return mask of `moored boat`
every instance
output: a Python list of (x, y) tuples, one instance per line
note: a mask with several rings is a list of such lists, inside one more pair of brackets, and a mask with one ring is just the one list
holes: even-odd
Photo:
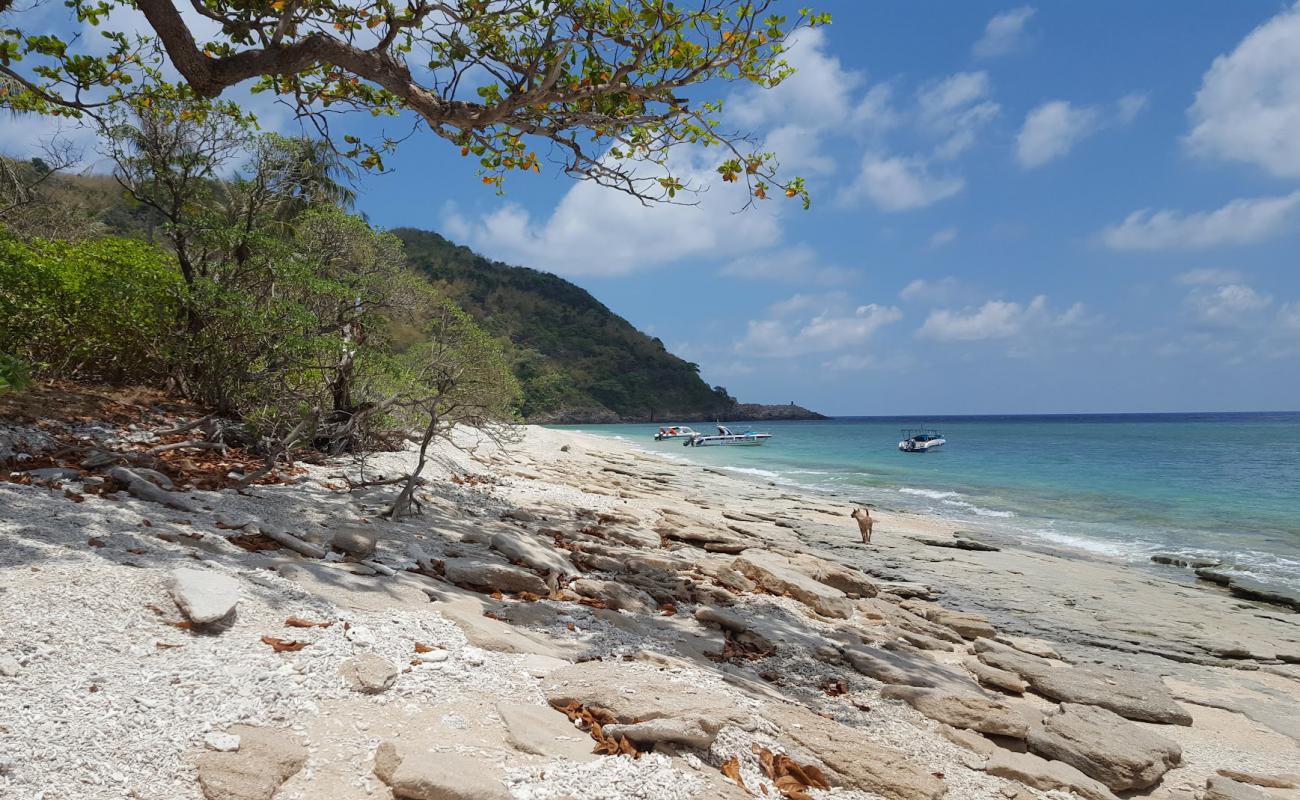
[(660, 428), (653, 438), (657, 441), (675, 439), (689, 439), (700, 435), (698, 432), (687, 426), (669, 426)]
[(734, 432), (726, 426), (717, 425), (718, 433), (714, 435), (697, 435), (684, 442), (684, 446), (756, 446), (761, 445), (773, 435), (769, 433), (758, 433), (747, 430), (741, 433)]
[(903, 452), (914, 453), (923, 453), (942, 446), (947, 442), (938, 430), (932, 429), (902, 429), (902, 433), (904, 437), (898, 444), (898, 449)]

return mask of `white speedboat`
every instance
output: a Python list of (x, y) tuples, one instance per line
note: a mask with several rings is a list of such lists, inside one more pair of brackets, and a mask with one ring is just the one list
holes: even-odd
[(653, 438), (657, 441), (676, 439), (689, 439), (701, 435), (690, 427), (684, 426), (671, 426), (660, 428)]
[(933, 429), (902, 429), (904, 437), (898, 444), (898, 449), (903, 452), (914, 453), (922, 453), (943, 446), (946, 442), (941, 433)]
[(726, 426), (717, 425), (717, 435), (697, 435), (684, 442), (684, 446), (756, 446), (761, 445), (773, 435), (769, 433), (758, 433), (747, 431), (740, 433), (736, 433)]

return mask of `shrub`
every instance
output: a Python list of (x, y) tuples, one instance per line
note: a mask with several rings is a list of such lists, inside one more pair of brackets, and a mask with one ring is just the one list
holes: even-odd
[(0, 393), (9, 390), (20, 390), (26, 388), (30, 385), (30, 375), (28, 365), (23, 361), (15, 357), (0, 353)]
[(76, 242), (36, 240), (27, 243), (0, 233), (0, 349), (30, 364), (34, 373), (50, 377), (94, 378), (113, 381), (149, 380), (164, 370), (168, 333), (176, 323), (184, 286), (169, 254), (147, 243), (117, 238), (105, 238)]

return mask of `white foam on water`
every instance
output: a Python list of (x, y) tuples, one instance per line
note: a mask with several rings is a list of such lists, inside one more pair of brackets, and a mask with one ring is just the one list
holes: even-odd
[(769, 479), (774, 480), (778, 479), (782, 477), (781, 473), (775, 471), (756, 468), (728, 466), (720, 466), (718, 468), (749, 475), (752, 475)]
[(943, 491), (905, 487), (895, 490), (900, 493), (940, 500), (963, 497), (961, 493), (953, 491)]

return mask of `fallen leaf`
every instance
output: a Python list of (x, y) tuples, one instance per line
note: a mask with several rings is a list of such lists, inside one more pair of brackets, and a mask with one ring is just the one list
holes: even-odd
[(160, 649), (169, 649), (182, 647), (182, 645), (162, 642), (155, 642), (155, 648)]
[(418, 642), (414, 642), (414, 649), (416, 653), (427, 653), (432, 652), (435, 648), (431, 646)]
[(76, 503), (82, 503), (85, 499), (83, 495), (68, 489), (64, 489), (64, 496)]
[(106, 546), (106, 544), (103, 540), (96, 537), (92, 537), (87, 540), (87, 545), (91, 547), (98, 548), (102, 548)]
[(313, 627), (328, 628), (333, 624), (332, 621), (315, 622), (296, 616), (291, 616), (284, 621), (286, 626), (298, 628), (309, 628)]
[(741, 775), (739, 760), (737, 756), (733, 756), (719, 767), (723, 775), (731, 779), (748, 794), (752, 794), (744, 782)]
[(290, 640), (285, 640), (265, 635), (260, 638), (262, 642), (269, 645), (277, 652), (293, 652), (300, 651), (309, 644), (309, 642)]

